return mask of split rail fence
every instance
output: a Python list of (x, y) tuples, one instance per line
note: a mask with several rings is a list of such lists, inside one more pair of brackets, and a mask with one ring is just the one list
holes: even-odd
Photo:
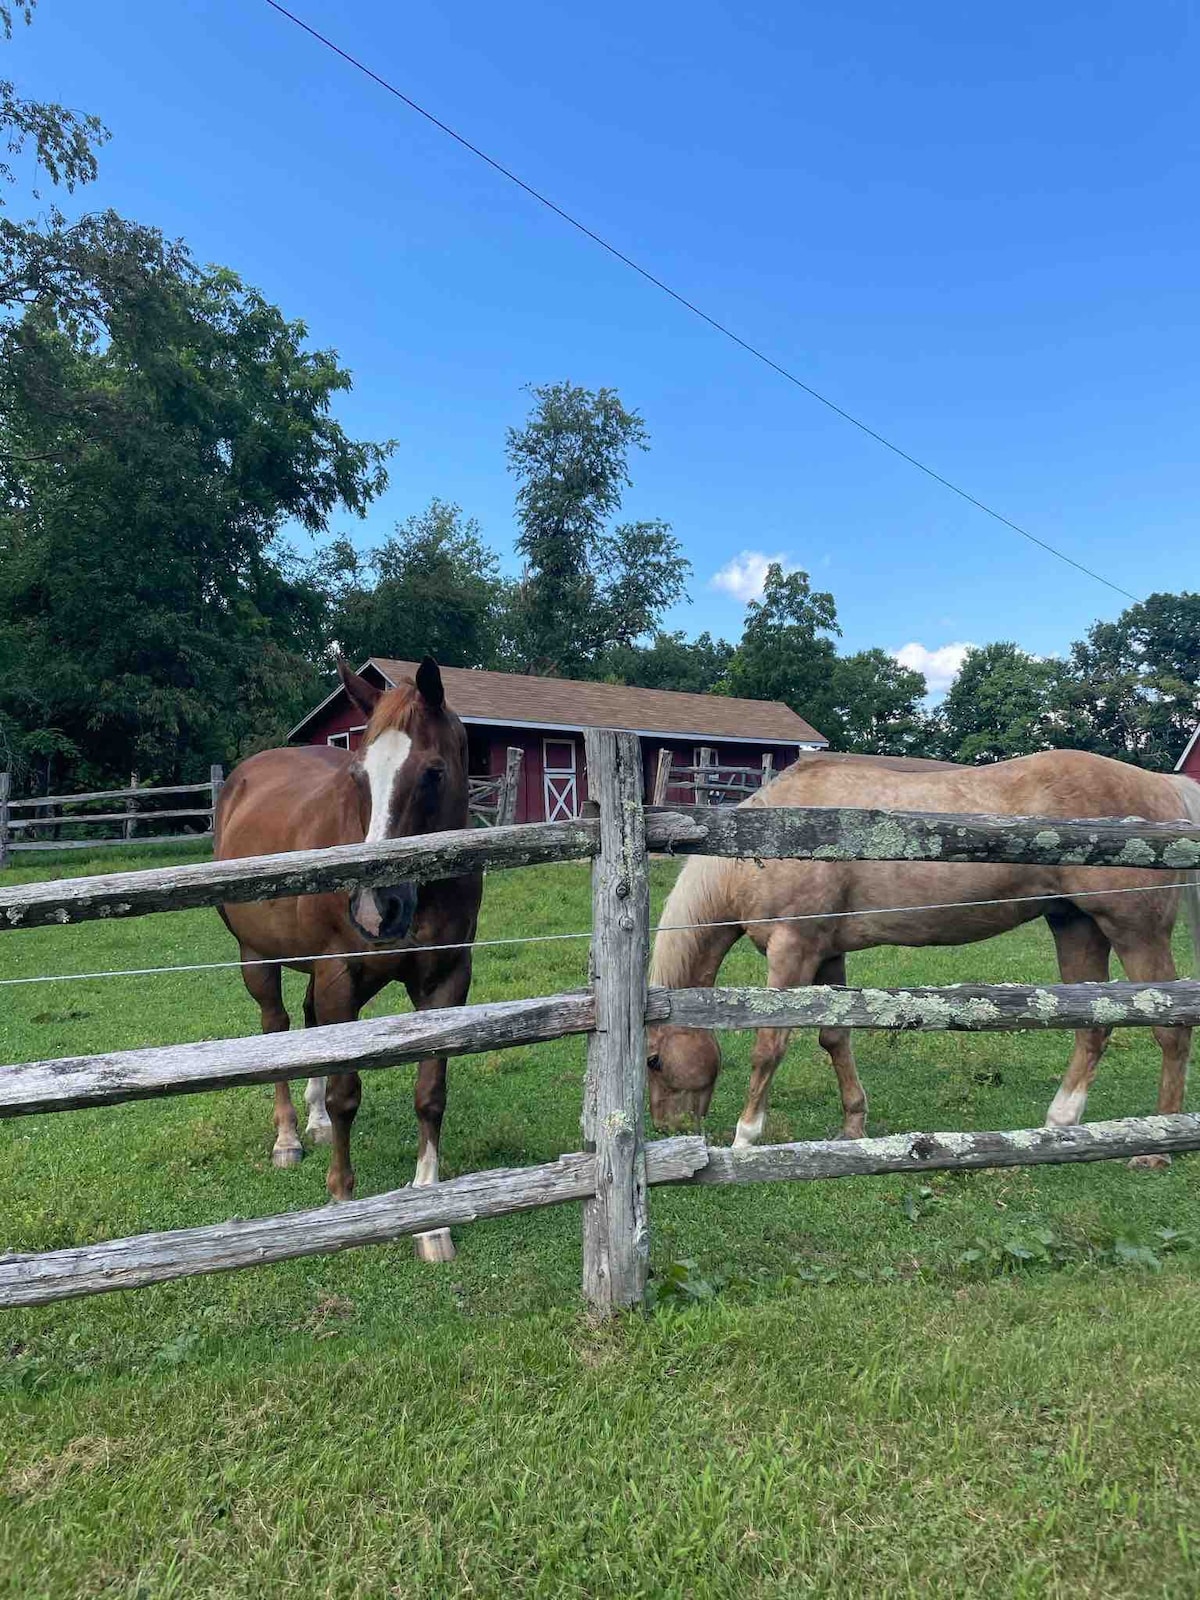
[(515, 821), (524, 750), (517, 747), (508, 747), (504, 772), (486, 777), (469, 778), (469, 813), (481, 824), (489, 827), (510, 825)]
[(674, 752), (667, 748), (659, 749), (653, 789), (653, 802), (657, 807), (671, 804), (670, 790), (689, 792), (693, 803), (699, 806), (735, 806), (748, 796), (772, 781), (774, 774), (773, 755), (768, 752), (763, 755), (759, 766), (747, 766), (718, 764), (714, 749), (704, 747), (699, 750), (700, 761), (693, 765), (674, 765)]
[(536, 1167), (479, 1173), (312, 1210), (129, 1238), (45, 1253), (0, 1256), (0, 1306), (28, 1305), (339, 1250), (565, 1201), (583, 1203), (583, 1291), (596, 1312), (610, 1314), (643, 1298), (649, 1259), (649, 1189), (660, 1184), (798, 1181), (871, 1174), (1086, 1161), (1200, 1149), (1200, 1115), (1149, 1116), (1063, 1129), (901, 1134), (852, 1142), (808, 1141), (738, 1150), (709, 1148), (699, 1135), (645, 1141), (643, 1124), (647, 1021), (716, 1029), (767, 1027), (986, 1030), (1200, 1024), (1200, 982), (961, 986), (894, 990), (726, 988), (674, 990), (647, 987), (650, 850), (757, 858), (1053, 863), (1189, 871), (1200, 867), (1200, 828), (1185, 824), (944, 815), (840, 809), (643, 809), (637, 738), (601, 730), (586, 735), (594, 814), (568, 821), (464, 830), (376, 844), (0, 888), (0, 931), (369, 886), (586, 857), (593, 861), (592, 982), (581, 992), (390, 1017), (288, 1033), (36, 1062), (0, 1069), (0, 1118), (352, 1070), (375, 1070), (433, 1055), (490, 1051), (578, 1034), (588, 1037), (582, 1151)]
[[(211, 834), (216, 805), (224, 779), (223, 767), (213, 764), (207, 781), (165, 786), (139, 785), (135, 774), (126, 788), (75, 794), (11, 798), (11, 773), (0, 773), (0, 867), (6, 864), (10, 852), (95, 848), (100, 845), (176, 842), (189, 836), (185, 833), (138, 834), (138, 827), (161, 827), (162, 823), (201, 822), (200, 832)], [(108, 831), (98, 836), (89, 832), (100, 825)], [(78, 828), (90, 830), (84, 838), (73, 836)], [(158, 804), (165, 798), (177, 803), (164, 808)], [(61, 837), (66, 828), (72, 837)], [(138, 809), (148, 803), (150, 809)]]

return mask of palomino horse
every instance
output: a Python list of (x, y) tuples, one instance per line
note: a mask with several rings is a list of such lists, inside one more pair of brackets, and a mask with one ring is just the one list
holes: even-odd
[[(1108, 977), (1110, 952), (1115, 951), (1132, 981), (1160, 981), (1176, 977), (1170, 941), (1182, 892), (1153, 872), (1124, 869), (889, 862), (748, 861), (697, 856), (686, 862), (665, 906), (652, 960), (651, 982), (665, 987), (712, 986), (727, 952), (744, 932), (767, 957), (769, 987), (845, 983), (846, 954), (878, 945), (960, 945), (988, 938), (1041, 916), (1050, 924), (1063, 982), (1102, 981)], [(751, 806), (833, 806), (1062, 817), (1129, 817), (1200, 822), (1200, 785), (1189, 778), (1152, 773), (1082, 751), (1044, 752), (980, 768), (822, 754), (802, 758), (744, 803)], [(650, 1030), (651, 1115), (659, 1125), (678, 1125), (706, 1115), (720, 1063), (720, 1049), (711, 1033), (665, 1026)], [(1051, 1126), (1079, 1123), (1109, 1029), (1078, 1030), (1068, 1069), (1047, 1113)], [(749, 1093), (736, 1130), (735, 1147), (755, 1143), (765, 1122), (771, 1079), (787, 1047), (789, 1031), (763, 1028), (756, 1033)], [(825, 1028), (818, 1035), (839, 1079), (845, 1139), (863, 1136), (867, 1105), (846, 1029)], [(1163, 1055), (1158, 1111), (1181, 1111), (1190, 1045), (1189, 1029), (1157, 1027), (1152, 1030)], [(1200, 895), (1193, 875), (1184, 876), (1194, 936), (1200, 929)], [(732, 923), (672, 932), (673, 924)], [(816, 919), (775, 923), (770, 918), (815, 914)], [(1165, 1158), (1146, 1157), (1139, 1164), (1162, 1165)]]
[[(462, 723), (447, 705), (437, 664), (426, 657), (413, 679), (383, 693), (339, 661), (340, 679), (369, 722), (355, 754), (329, 747), (282, 748), (255, 755), (236, 768), (222, 790), (215, 820), (215, 856), (230, 858), (408, 836), (468, 826), (467, 740)], [(420, 886), (405, 881), (386, 888), (225, 905), (220, 912), (240, 946), (245, 986), (261, 1008), (263, 1032), (285, 1031), (290, 1021), (282, 1000), (282, 965), (308, 973), (304, 1010), (305, 1026), (355, 1021), (362, 1007), (390, 981), (403, 981), (416, 1010), (465, 1004), (471, 980), (471, 949), (424, 949), (428, 946), (469, 946), (475, 935), (483, 878), (475, 873)], [(333, 1143), (327, 1186), (333, 1200), (349, 1199), (356, 1183), (350, 1153), (351, 1128), (362, 1097), (360, 1077), (353, 1071), (307, 1083), (308, 1132), (317, 1143)], [(439, 1136), (445, 1102), (446, 1059), (422, 1059), (416, 1074), (415, 1104), (419, 1127), (417, 1186), (437, 1182)], [(298, 1164), (304, 1155), (288, 1083), (275, 1085), (273, 1162), (278, 1168)], [(427, 1260), (450, 1260), (455, 1253), (447, 1230), (417, 1236), (417, 1253)]]

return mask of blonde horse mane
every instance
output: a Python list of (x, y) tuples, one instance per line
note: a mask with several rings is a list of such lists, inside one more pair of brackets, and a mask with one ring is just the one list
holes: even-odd
[(729, 916), (725, 888), (730, 863), (718, 857), (696, 856), (687, 860), (667, 899), (660, 920), (663, 929), (656, 936), (651, 960), (650, 983), (659, 987), (682, 988), (694, 984), (697, 970), (714, 941), (715, 929), (682, 925), (726, 920)]

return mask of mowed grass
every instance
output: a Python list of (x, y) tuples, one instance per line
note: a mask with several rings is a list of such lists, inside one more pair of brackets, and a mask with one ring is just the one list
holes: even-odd
[[(959, 1176), (653, 1193), (654, 1268), (685, 1280), (653, 1310), (596, 1330), (579, 1309), (579, 1210), (570, 1206), (461, 1229), (453, 1266), (422, 1267), (406, 1243), (0, 1316), (0, 1594), (32, 1596), (831, 1595), (1183, 1595), (1200, 1592), (1200, 1163), (1191, 1157), (1156, 1175), (1109, 1165)], [(251, 1089), (0, 1124), (0, 1250), (35, 1250), (323, 1203), (325, 1151), (283, 1174), (270, 1167), (269, 1090)], [(1068, 1055), (1068, 1037), (858, 1036), (874, 1131), (1038, 1124)], [(0, 991), (0, 1049), (10, 1061), (253, 1032), (257, 1014), (234, 971), (23, 986)], [(585, 1044), (574, 1040), (452, 1062), (442, 1172), (542, 1161), (576, 1147)], [(6, 935), (3, 977), (229, 959), (233, 945), (213, 912)], [(893, 984), (1053, 978), (1052, 945), (1040, 927), (966, 950), (870, 952), (851, 964), (851, 981)], [(587, 869), (568, 865), (491, 876), (485, 894), (482, 937), (585, 930), (590, 916)], [(369, 1076), (355, 1135), (360, 1194), (408, 1182), (416, 1154), (410, 1068)], [(480, 950), (473, 998), (495, 1000), (582, 985), (586, 941)], [(838, 1126), (835, 1081), (813, 1038), (799, 1035), (777, 1078), (768, 1138), (820, 1136)], [(1130, 1029), (1115, 1036), (1088, 1110), (1094, 1118), (1153, 1108), (1159, 1061), (1151, 1037)], [(731, 1035), (708, 1133), (728, 1141), (745, 1087), (750, 1038)], [(150, 854), (43, 859), (10, 879), (149, 864)], [(725, 969), (730, 981), (762, 978), (754, 952), (739, 947)], [(654, 864), (656, 911), (676, 868)], [(1040, 1233), (1047, 1260), (1020, 1256)], [(401, 1009), (396, 988), (375, 1009)]]

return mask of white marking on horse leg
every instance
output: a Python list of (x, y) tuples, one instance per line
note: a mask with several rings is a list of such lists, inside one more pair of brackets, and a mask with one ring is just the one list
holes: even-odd
[(1047, 1112), (1047, 1125), (1057, 1127), (1069, 1127), (1078, 1125), (1081, 1121), (1087, 1100), (1088, 1090), (1084, 1087), (1068, 1090), (1061, 1085)]
[(765, 1113), (760, 1112), (755, 1116), (745, 1120), (740, 1118), (737, 1124), (732, 1148), (746, 1148), (754, 1145), (761, 1136), (765, 1123)]
[(305, 1092), (305, 1100), (308, 1112), (305, 1133), (317, 1144), (328, 1144), (332, 1142), (332, 1123), (326, 1109), (325, 1099), (326, 1081), (325, 1077), (313, 1077), (308, 1079)]
[[(416, 1255), (423, 1261), (434, 1263), (448, 1262), (455, 1259), (456, 1253), (449, 1229), (438, 1229), (413, 1236)], [(437, 1184), (439, 1169), (437, 1148), (429, 1143), (419, 1157), (413, 1183), (414, 1188)]]

